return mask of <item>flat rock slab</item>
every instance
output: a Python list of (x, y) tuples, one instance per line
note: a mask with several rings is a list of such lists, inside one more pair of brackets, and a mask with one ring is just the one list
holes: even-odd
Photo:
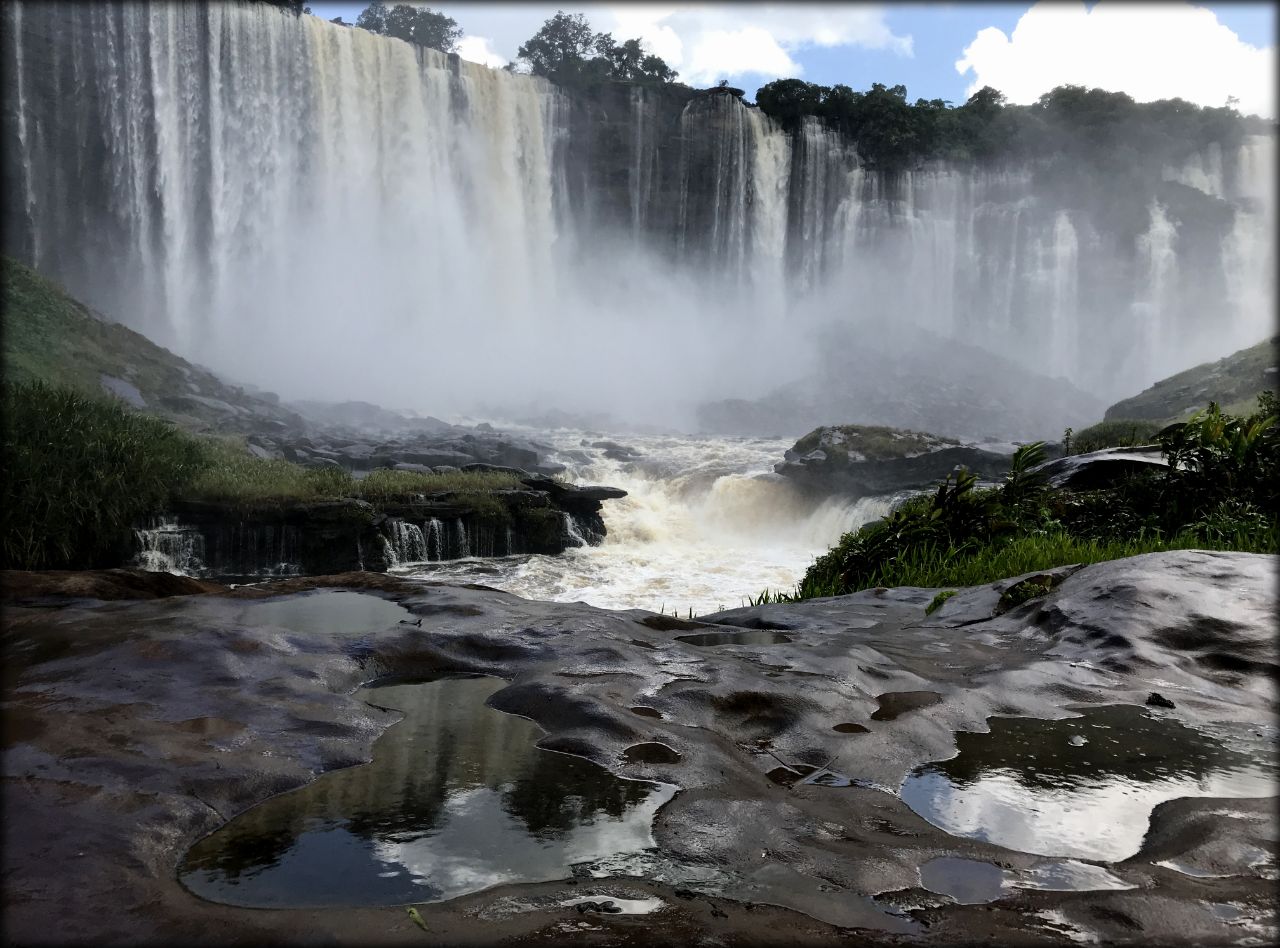
[[(651, 613), (529, 601), (480, 586), (432, 585), (361, 573), (134, 601), (50, 600), (5, 608), (4, 916), (9, 940), (19, 943), (447, 942), (603, 940), (772, 944), (782, 929), (794, 943), (826, 943), (853, 929), (865, 943), (1142, 941), (1198, 944), (1274, 938), (1275, 800), (1183, 800), (1157, 806), (1143, 850), (1105, 870), (1127, 888), (1093, 893), (1018, 888), (994, 902), (967, 906), (921, 887), (920, 867), (943, 856), (981, 861), (1028, 878), (1051, 859), (945, 833), (910, 810), (895, 793), (913, 767), (955, 755), (957, 731), (985, 731), (991, 715), (1063, 718), (1092, 705), (1143, 704), (1154, 687), (1177, 706), (1160, 712), (1196, 728), (1274, 721), (1277, 709), (1276, 557), (1190, 551), (1138, 557), (1069, 571), (1048, 594), (995, 616), (1003, 583), (961, 591), (931, 616), (924, 613), (936, 590), (898, 589), (704, 616), (698, 630), (785, 629), (789, 642), (708, 647), (688, 643)], [(650, 856), (563, 882), (505, 886), (419, 909), (429, 934), (401, 907), (329, 910), (247, 910), (201, 901), (178, 885), (175, 867), (192, 842), (265, 798), (300, 786), (328, 771), (369, 761), (372, 744), (399, 716), (353, 697), (362, 682), (467, 673), (507, 679), (489, 705), (534, 720), (546, 733), (537, 746), (584, 756), (626, 777), (668, 781), (682, 789), (657, 815)], [(330, 589), (356, 590), (404, 608), (356, 610), (352, 628), (282, 624), (280, 605)], [(583, 897), (661, 901), (650, 914), (580, 913), (569, 903)], [(778, 782), (768, 776), (781, 766), (806, 779)]]

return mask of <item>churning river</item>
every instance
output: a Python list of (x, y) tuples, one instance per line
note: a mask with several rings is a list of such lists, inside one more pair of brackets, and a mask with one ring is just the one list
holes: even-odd
[[(609, 534), (600, 546), (571, 549), (558, 556), (529, 555), (401, 565), (392, 572), (427, 579), (480, 582), (527, 598), (584, 602), (605, 608), (641, 608), (699, 614), (735, 607), (766, 588), (789, 591), (812, 561), (846, 532), (887, 513), (892, 498), (866, 498), (855, 502), (806, 500), (788, 481), (772, 472), (791, 440), (668, 436), (615, 436), (563, 429), (553, 433), (526, 432), (557, 449), (556, 459), (570, 466), (565, 476), (578, 483), (604, 484), (628, 490), (626, 498), (605, 502), (602, 514)], [(606, 458), (590, 443), (603, 439), (615, 440), (639, 454), (625, 461)]]

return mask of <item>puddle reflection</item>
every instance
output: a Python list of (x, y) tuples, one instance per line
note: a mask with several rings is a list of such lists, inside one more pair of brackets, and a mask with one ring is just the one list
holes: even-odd
[(549, 881), (568, 877), (574, 864), (651, 849), (653, 816), (676, 792), (675, 786), (620, 778), (587, 760), (535, 748), (542, 731), (530, 721), (489, 708), (483, 702), (506, 683), (490, 678), (465, 678), (364, 689), (359, 696), (373, 704), (401, 711), (406, 717), (375, 742), (372, 763), (326, 774), (307, 786), (264, 801), (192, 847), (180, 868), (180, 879), (194, 893), (212, 901), (255, 907), (387, 905), (444, 900), (504, 883)]
[[(990, 718), (990, 734), (959, 733), (957, 757), (915, 768), (901, 787), (901, 798), (918, 814), (948, 832), (1031, 853), (1106, 861), (1126, 859), (1140, 849), (1152, 809), (1161, 802), (1182, 797), (1267, 797), (1275, 794), (1274, 748), (1260, 748), (1242, 732), (1238, 740), (1252, 752), (1231, 750), (1213, 736), (1133, 706), (1106, 706), (1086, 710), (1081, 717), (1052, 721), (1024, 718)], [(1087, 742), (1073, 742), (1071, 738), (1084, 736)]]
[(300, 632), (315, 632), (327, 634), (365, 633), (380, 631), (403, 621), (413, 620), (413, 614), (401, 605), (374, 595), (348, 591), (321, 591), (272, 600), (250, 601), (245, 604), (245, 624), (251, 627), (274, 625)]

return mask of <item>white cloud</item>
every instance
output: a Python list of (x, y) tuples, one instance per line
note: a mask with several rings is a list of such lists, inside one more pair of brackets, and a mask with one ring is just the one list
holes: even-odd
[(912, 55), (912, 38), (895, 35), (885, 22), (885, 9), (871, 6), (795, 4), (780, 6), (758, 4), (623, 4), (602, 6), (586, 12), (596, 28), (609, 31), (618, 39), (637, 37), (680, 73), (681, 81), (703, 86), (719, 79), (746, 76), (799, 77), (804, 69), (791, 55), (807, 47), (832, 47), (845, 46), (891, 50), (906, 56)]
[(467, 35), (458, 42), (456, 51), (462, 59), (494, 68), (500, 68), (506, 65), (509, 60), (492, 50), (491, 39), (487, 37)]
[(1242, 113), (1276, 117), (1275, 74), (1275, 46), (1259, 48), (1242, 41), (1209, 10), (1186, 3), (1138, 4), (1102, 0), (1089, 9), (1082, 3), (1037, 2), (1021, 17), (1010, 37), (998, 28), (981, 29), (955, 64), (960, 75), (974, 74), (967, 95), (989, 84), (1004, 93), (1012, 103), (1028, 104), (1057, 85), (1075, 84), (1126, 92), (1139, 102), (1177, 97), (1205, 106), (1223, 106), (1229, 96), (1237, 98)]
[[(767, 4), (615, 3), (559, 7), (571, 12), (581, 11), (597, 31), (609, 32), (619, 41), (636, 37), (680, 73), (680, 80), (695, 85), (708, 85), (722, 78), (800, 76), (803, 71), (794, 54), (808, 47), (854, 47), (891, 50), (906, 56), (912, 55), (911, 37), (895, 35), (885, 22), (885, 8), (867, 5), (815, 4), (771, 5)], [(534, 34), (558, 7), (541, 4), (448, 3), (434, 8), (453, 16), (466, 33), (489, 38), (486, 54), (514, 59), (519, 46)]]

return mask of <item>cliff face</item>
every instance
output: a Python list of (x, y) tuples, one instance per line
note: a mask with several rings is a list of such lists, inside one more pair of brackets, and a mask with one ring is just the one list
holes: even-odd
[[(180, 351), (256, 380), (296, 376), (299, 389), (361, 369), (343, 396), (393, 401), (392, 386), (426, 369), (437, 392), (475, 393), (475, 366), (424, 354), (478, 347), (516, 390), (573, 378), (595, 349), (583, 340), (605, 330), (642, 348), (609, 375), (622, 404), (653, 385), (646, 363), (677, 351), (704, 362), (730, 348), (729, 361), (800, 338), (832, 322), (870, 334), (919, 329), (976, 345), (1107, 397), (1120, 397), (1199, 358), (1243, 347), (1266, 333), (1272, 295), (1272, 137), (1253, 136), (1226, 150), (1213, 144), (1174, 165), (1110, 179), (1067, 161), (985, 166), (935, 163), (892, 174), (864, 168), (852, 143), (811, 119), (790, 133), (733, 95), (617, 84), (569, 91), (263, 5), (59, 7), (17, 3), (6, 8), (4, 139), (6, 250), (63, 281), (74, 293)], [(701, 390), (685, 379), (686, 400), (763, 392)], [(537, 367), (527, 364), (531, 345), (553, 350)]]

